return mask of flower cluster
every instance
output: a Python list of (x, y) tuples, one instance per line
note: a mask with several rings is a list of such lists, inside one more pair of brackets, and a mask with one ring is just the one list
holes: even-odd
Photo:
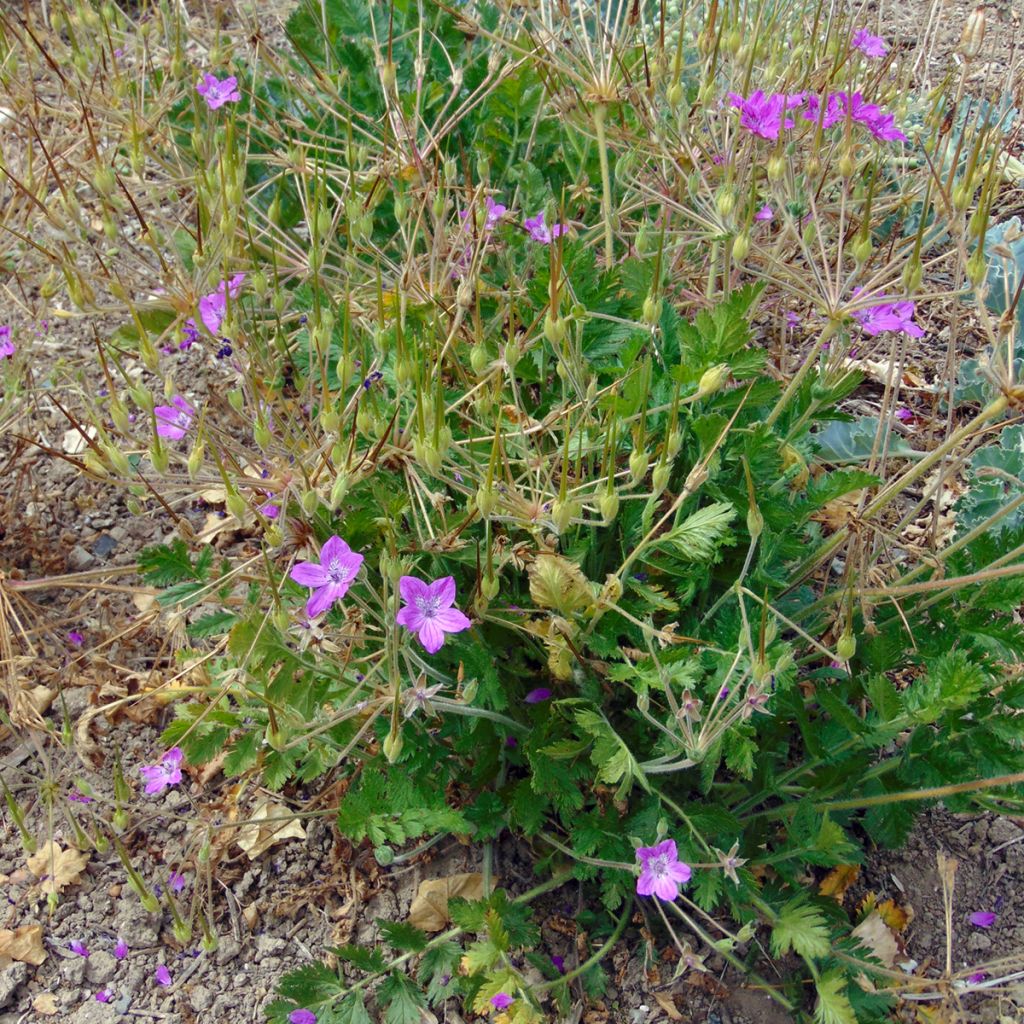
[[(446, 634), (460, 632), (471, 626), (470, 619), (454, 606), (456, 587), (453, 577), (445, 577), (429, 583), (412, 576), (402, 576), (399, 581), (399, 591), (405, 604), (396, 616), (396, 622), (415, 634), (426, 651), (433, 654), (443, 646)], [(325, 612), (344, 597), (362, 566), (364, 555), (352, 551), (346, 542), (336, 535), (328, 539), (322, 547), (319, 562), (300, 562), (291, 569), (290, 578), (312, 590), (306, 608), (307, 616), (314, 618)]]
[(780, 130), (794, 128), (795, 120), (787, 114), (800, 112), (802, 120), (819, 124), (825, 130), (846, 119), (862, 124), (879, 141), (907, 141), (907, 137), (896, 127), (894, 115), (884, 112), (878, 105), (865, 102), (861, 92), (850, 93), (839, 91), (822, 96), (812, 93), (785, 94), (781, 93), (766, 94), (761, 90), (756, 90), (747, 97), (734, 93), (727, 94), (731, 106), (740, 111), (740, 126), (755, 135), (773, 141), (778, 139)]

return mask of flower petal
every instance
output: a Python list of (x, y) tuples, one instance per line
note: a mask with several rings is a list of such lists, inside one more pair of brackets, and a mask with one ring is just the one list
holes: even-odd
[(311, 618), (315, 618), (328, 610), (334, 603), (338, 596), (334, 584), (329, 584), (314, 590), (310, 596), (306, 607), (307, 615)]
[(429, 587), (425, 582), (416, 577), (410, 576), (401, 576), (399, 582), (399, 588), (402, 599), (408, 604), (414, 604), (418, 598), (421, 599), (429, 597)]
[(311, 562), (302, 562), (293, 566), (289, 574), (291, 579), (303, 586), (317, 588), (325, 586), (330, 582), (330, 577), (322, 565)]
[(455, 601), (456, 593), (456, 587), (454, 579), (451, 575), (434, 581), (429, 585), (428, 590), (430, 598), (436, 599), (438, 602), (437, 608), (441, 609), (450, 608)]
[(413, 604), (409, 604), (401, 608), (396, 616), (396, 621), (398, 625), (403, 626), (413, 632), (418, 632), (425, 621), (425, 617), (420, 609)]
[(471, 627), (471, 620), (457, 608), (446, 608), (437, 612), (434, 618), (442, 630), (447, 633), (458, 633)]
[(327, 565), (330, 561), (341, 558), (350, 553), (350, 549), (346, 542), (336, 535), (333, 535), (323, 544), (320, 555), (321, 564)]
[(445, 641), (445, 634), (435, 619), (426, 618), (418, 632), (419, 640), (428, 653), (434, 654), (442, 647)]

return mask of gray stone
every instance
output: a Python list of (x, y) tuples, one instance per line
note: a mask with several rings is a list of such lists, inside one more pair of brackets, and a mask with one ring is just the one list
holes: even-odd
[(97, 1001), (93, 998), (89, 998), (82, 1004), (70, 1019), (70, 1024), (115, 1024), (119, 1018), (118, 1009), (112, 1004), (105, 1004)]
[(122, 908), (115, 919), (114, 930), (131, 948), (153, 946), (158, 942), (159, 936), (160, 914), (149, 915), (132, 897), (122, 904)]
[(259, 959), (264, 956), (282, 952), (286, 947), (286, 942), (281, 938), (267, 934), (262, 934), (257, 937), (256, 942), (256, 951)]
[(66, 560), (68, 568), (73, 571), (82, 571), (91, 567), (95, 564), (96, 560), (94, 556), (81, 545), (75, 545), (67, 555)]
[(189, 1002), (193, 1010), (197, 1012), (201, 1012), (209, 1009), (213, 1003), (215, 998), (214, 994), (210, 989), (203, 985), (195, 985), (188, 994)]
[(62, 979), (66, 984), (80, 986), (84, 983), (85, 972), (87, 964), (87, 958), (75, 955), (62, 960), (59, 969)]
[(1024, 830), (1005, 818), (999, 818), (989, 824), (988, 839), (994, 845), (1013, 842), (1024, 842)]
[(977, 952), (984, 952), (991, 948), (992, 944), (992, 940), (988, 935), (981, 933), (974, 933), (969, 938), (967, 944), (968, 951)]
[(87, 962), (85, 976), (89, 982), (102, 986), (111, 980), (116, 972), (117, 960), (113, 955), (105, 951), (98, 951), (92, 953)]
[(215, 956), (217, 965), (225, 965), (238, 956), (241, 948), (239, 942), (234, 939), (232, 935), (220, 940)]
[(0, 1008), (7, 1006), (11, 1001), (17, 988), (27, 980), (29, 971), (27, 963), (15, 962), (0, 972)]
[(105, 558), (113, 552), (117, 547), (117, 541), (108, 533), (102, 533), (92, 548), (92, 553), (99, 558)]

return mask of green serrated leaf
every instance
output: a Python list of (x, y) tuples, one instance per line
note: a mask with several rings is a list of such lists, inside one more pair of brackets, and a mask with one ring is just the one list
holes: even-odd
[(382, 919), (375, 920), (384, 940), (393, 947), (404, 952), (420, 952), (426, 947), (428, 940), (427, 934), (415, 926), (402, 922), (393, 922)]
[(776, 956), (780, 956), (792, 950), (803, 957), (820, 958), (827, 956), (831, 948), (828, 926), (822, 914), (815, 908), (801, 898), (797, 898), (784, 906), (773, 925), (771, 940), (772, 949)]
[(857, 1018), (846, 992), (847, 988), (847, 979), (841, 971), (835, 970), (826, 973), (819, 978), (816, 984), (818, 998), (814, 1012), (815, 1024), (857, 1024)]
[(420, 1010), (427, 1008), (424, 995), (409, 977), (399, 971), (392, 971), (377, 988), (377, 997), (385, 1009), (384, 1018), (385, 1024), (422, 1024), (423, 1017)]

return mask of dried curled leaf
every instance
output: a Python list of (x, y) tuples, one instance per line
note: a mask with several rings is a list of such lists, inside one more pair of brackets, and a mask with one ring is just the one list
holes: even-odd
[(530, 590), (531, 597), (539, 607), (553, 609), (564, 615), (570, 615), (583, 610), (594, 603), (595, 597), (590, 583), (575, 564), (556, 554), (542, 554), (537, 557), (529, 568)]
[(58, 843), (52, 840), (45, 844), (34, 854), (27, 859), (27, 866), (37, 878), (41, 879), (41, 891), (46, 894), (53, 892), (61, 892), (66, 886), (78, 882), (89, 860), (89, 854), (73, 848), (62, 850)]
[(264, 819), (277, 819), (287, 817), (290, 812), (284, 805), (264, 798), (250, 814), (252, 821), (239, 829), (235, 842), (246, 853), (250, 860), (254, 860), (271, 847), (290, 838), (305, 839), (306, 833), (298, 819), (265, 821)]
[(409, 910), (408, 923), (426, 932), (438, 932), (449, 924), (448, 903), (450, 899), (460, 897), (471, 900), (481, 899), (483, 895), (483, 877), (481, 873), (460, 873), (442, 878), (426, 880), (421, 883)]
[(0, 929), (0, 969), (4, 968), (14, 961), (22, 962), (36, 966), (42, 965), (48, 955), (43, 945), (43, 925), (33, 924), (22, 926), (14, 930)]

